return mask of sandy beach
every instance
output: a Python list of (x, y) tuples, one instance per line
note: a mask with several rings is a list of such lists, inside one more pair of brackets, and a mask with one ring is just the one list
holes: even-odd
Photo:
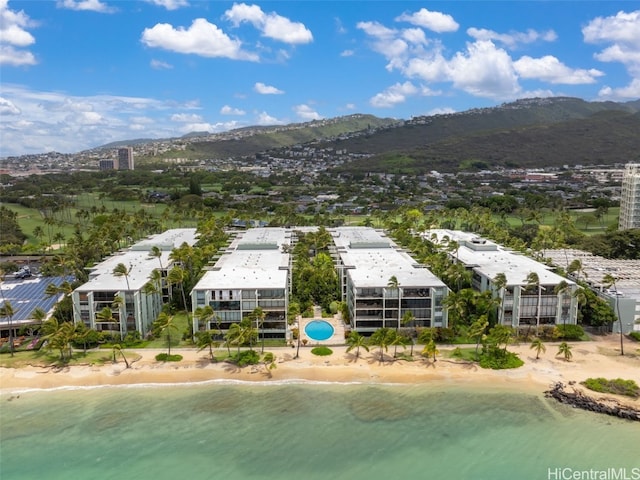
[[(557, 356), (557, 344), (546, 344), (547, 350), (536, 360), (534, 351), (524, 344), (510, 346), (510, 350), (518, 353), (525, 365), (517, 369), (496, 371), (483, 369), (472, 363), (440, 358), (434, 363), (416, 356), (416, 361), (393, 360), (391, 348), (386, 355), (384, 364), (379, 361), (379, 348), (367, 352), (361, 349), (360, 358), (356, 359), (354, 352), (346, 353), (346, 346), (332, 346), (333, 354), (325, 357), (312, 355), (310, 346), (300, 348), (300, 357), (294, 360), (295, 348), (271, 348), (276, 356), (277, 368), (269, 371), (262, 365), (240, 368), (226, 362), (210, 363), (207, 350), (183, 349), (174, 351), (183, 355), (183, 360), (176, 363), (163, 363), (155, 361), (155, 355), (163, 350), (130, 350), (127, 355), (131, 358), (139, 356), (127, 369), (122, 361), (117, 364), (72, 366), (61, 368), (31, 366), (20, 368), (0, 368), (0, 394), (10, 394), (29, 389), (49, 389), (69, 387), (89, 387), (113, 385), (176, 384), (221, 380), (251, 382), (291, 382), (295, 381), (353, 383), (420, 384), (430, 382), (441, 385), (470, 385), (495, 389), (514, 389), (541, 392), (556, 382), (579, 382), (591, 377), (620, 378), (631, 379), (640, 384), (640, 357), (637, 353), (637, 344), (627, 342), (626, 348), (627, 356), (619, 356), (619, 344), (614, 335), (588, 342), (574, 343), (570, 363)], [(640, 406), (640, 401), (624, 398), (625, 402)]]

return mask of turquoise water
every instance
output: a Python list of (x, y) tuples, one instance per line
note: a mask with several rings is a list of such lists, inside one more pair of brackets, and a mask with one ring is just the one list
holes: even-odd
[(494, 393), (449, 386), (385, 386), (325, 384), (228, 384), (213, 383), (197, 385), (122, 387), (26, 392), (0, 395), (0, 476), (1, 480), (112, 479), (182, 479), (187, 480), (210, 479), (312, 479), (457, 479), (548, 479), (548, 468), (596, 469), (627, 468), (630, 475), (639, 466), (640, 425), (563, 407), (535, 394)]
[(331, 324), (323, 320), (314, 320), (305, 325), (305, 332), (312, 340), (321, 341), (329, 339), (334, 333), (334, 329)]

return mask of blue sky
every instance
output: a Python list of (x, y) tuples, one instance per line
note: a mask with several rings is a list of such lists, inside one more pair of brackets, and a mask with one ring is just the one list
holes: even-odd
[(631, 101), (640, 98), (640, 1), (356, 1), (210, 2), (191, 0), (44, 0), (36, 1), (0, 0), (0, 156), (58, 151), (68, 154), (122, 139), (178, 137), (192, 131), (219, 132), (246, 126), (285, 124), (359, 113), (398, 118), (468, 110), (533, 96), (573, 96), (591, 100)]

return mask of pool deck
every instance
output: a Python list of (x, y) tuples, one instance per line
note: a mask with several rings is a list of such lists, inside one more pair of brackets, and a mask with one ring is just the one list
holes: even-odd
[[(300, 326), (299, 330), (302, 334), (301, 338), (302, 340), (306, 339), (308, 341), (307, 346), (324, 345), (344, 345), (345, 341), (345, 331), (344, 324), (339, 314), (335, 315), (332, 317), (322, 317), (320, 308), (316, 307), (314, 310), (314, 318), (302, 318), (300, 321)], [(325, 340), (315, 340), (306, 335), (305, 330), (307, 324), (316, 320), (322, 320), (327, 322), (333, 327), (334, 331), (332, 336)]]

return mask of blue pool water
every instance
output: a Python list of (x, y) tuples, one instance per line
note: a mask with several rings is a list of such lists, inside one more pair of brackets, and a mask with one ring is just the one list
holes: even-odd
[(305, 325), (305, 332), (307, 336), (313, 340), (320, 341), (329, 339), (334, 333), (334, 329), (332, 325), (327, 322), (323, 320), (314, 320)]

